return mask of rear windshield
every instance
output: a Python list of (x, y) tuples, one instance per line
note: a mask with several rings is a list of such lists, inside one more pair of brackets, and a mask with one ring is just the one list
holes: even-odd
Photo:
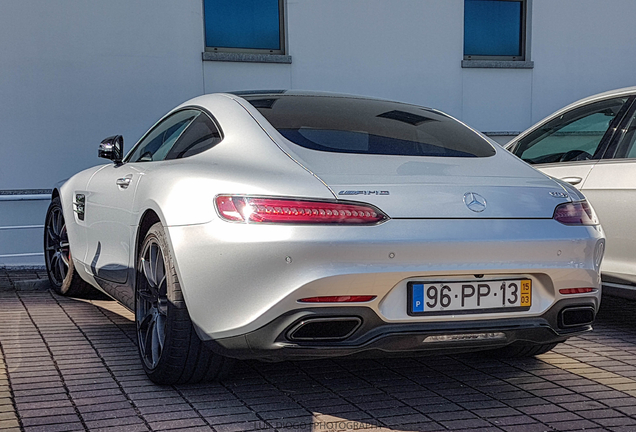
[(370, 99), (328, 96), (267, 94), (269, 95), (242, 95), (286, 138), (297, 145), (310, 149), (329, 152), (344, 153), (388, 155), (453, 157), (486, 157), (495, 155), (495, 150), (489, 142), (457, 121), (437, 111), (411, 105)]

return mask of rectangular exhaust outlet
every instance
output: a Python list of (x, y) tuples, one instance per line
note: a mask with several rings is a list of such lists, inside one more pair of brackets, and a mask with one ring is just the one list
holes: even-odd
[(344, 317), (340, 318), (336, 317), (330, 318), (317, 318), (304, 320), (289, 331), (288, 338), (293, 341), (334, 341), (343, 340), (349, 337), (358, 329), (363, 321), (358, 317)]
[(594, 308), (589, 306), (584, 307), (574, 307), (566, 308), (562, 310), (559, 316), (559, 326), (562, 328), (566, 328), (579, 326), (592, 324), (594, 320), (595, 314)]

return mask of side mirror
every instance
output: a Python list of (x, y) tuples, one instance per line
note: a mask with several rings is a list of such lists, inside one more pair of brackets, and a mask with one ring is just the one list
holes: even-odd
[(98, 157), (107, 159), (112, 160), (116, 164), (121, 164), (123, 159), (123, 136), (119, 135), (115, 135), (104, 139), (99, 146), (98, 153)]

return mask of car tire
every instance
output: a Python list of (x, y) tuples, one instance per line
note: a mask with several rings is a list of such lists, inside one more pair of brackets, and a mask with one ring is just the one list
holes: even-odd
[(83, 297), (93, 293), (95, 289), (81, 278), (75, 269), (70, 250), (67, 229), (62, 209), (61, 202), (59, 196), (52, 199), (47, 212), (45, 221), (44, 238), (44, 251), (47, 274), (51, 285), (55, 292), (61, 295), (79, 297)]
[(522, 342), (516, 343), (491, 351), (490, 353), (498, 357), (514, 358), (525, 357), (529, 357), (543, 354), (548, 352), (558, 345), (558, 343), (544, 344), (535, 344)]
[(220, 379), (228, 373), (232, 365), (233, 360), (215, 353), (205, 346), (196, 333), (188, 312), (168, 244), (166, 235), (161, 223), (156, 223), (149, 229), (140, 248), (137, 263), (137, 276), (135, 294), (135, 316), (139, 354), (145, 372), (152, 381), (159, 384), (173, 384), (192, 383)]

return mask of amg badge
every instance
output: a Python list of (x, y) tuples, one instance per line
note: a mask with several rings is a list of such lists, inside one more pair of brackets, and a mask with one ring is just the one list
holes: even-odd
[(363, 190), (347, 190), (345, 191), (341, 191), (337, 194), (340, 195), (390, 195), (389, 191), (381, 191), (373, 190), (375, 191)]

